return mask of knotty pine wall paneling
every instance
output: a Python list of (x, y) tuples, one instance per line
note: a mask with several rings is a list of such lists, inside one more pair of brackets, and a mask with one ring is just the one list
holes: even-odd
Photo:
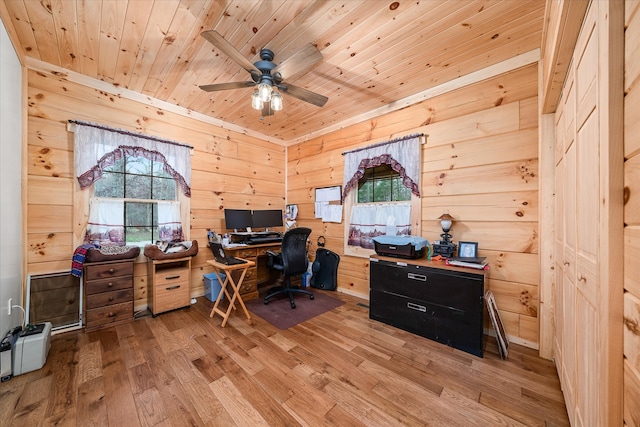
[(327, 241), (326, 247), (341, 255), (338, 274), (338, 290), (369, 298), (369, 259), (343, 255), (345, 218), (341, 224), (326, 223), (314, 218), (314, 188), (343, 184), (343, 151), (411, 133), (424, 133), (422, 180), (422, 236), (431, 241), (438, 240), (441, 230), (438, 218), (446, 208), (455, 219), (451, 232), (455, 241), (479, 241), (479, 253), (490, 260), (489, 287), (494, 293), (508, 334), (513, 341), (535, 348), (538, 344), (539, 267), (538, 252), (538, 208), (537, 63), (439, 96), (404, 109), (292, 146), (288, 148), (288, 177), (287, 202), (299, 205), (298, 225), (311, 227), (314, 253), (317, 236), (324, 235)]
[[(200, 251), (192, 261), (192, 296), (204, 295), (203, 274), (212, 272), (206, 261), (211, 258), (206, 237), (207, 227), (223, 233), (224, 208), (266, 209), (271, 208), (284, 209), (285, 147), (211, 125), (189, 117), (118, 96), (87, 84), (70, 81), (63, 75), (30, 70), (28, 74), (28, 162), (27, 243), (26, 248), (27, 274), (39, 274), (70, 269), (73, 252), (83, 234), (86, 193), (76, 191), (73, 167), (73, 134), (67, 131), (67, 120), (72, 119), (83, 120), (187, 143), (194, 146), (192, 161), (192, 196), (190, 200), (190, 239), (198, 240)], [(146, 260), (141, 254), (135, 265), (135, 310), (145, 309), (147, 303), (147, 279)]]
[(640, 425), (640, 329), (640, 266), (638, 262), (640, 258), (640, 137), (640, 111), (637, 107), (640, 103), (640, 59), (636, 53), (640, 42), (640, 1), (625, 1), (625, 70), (624, 131), (625, 175), (624, 184), (625, 188), (624, 229), (624, 394), (624, 421), (627, 426)]

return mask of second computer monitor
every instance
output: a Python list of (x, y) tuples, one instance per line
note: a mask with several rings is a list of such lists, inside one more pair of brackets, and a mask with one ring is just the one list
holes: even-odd
[(252, 220), (253, 228), (263, 228), (267, 229), (271, 227), (279, 227), (283, 226), (283, 214), (282, 210), (275, 209), (273, 210), (253, 210)]

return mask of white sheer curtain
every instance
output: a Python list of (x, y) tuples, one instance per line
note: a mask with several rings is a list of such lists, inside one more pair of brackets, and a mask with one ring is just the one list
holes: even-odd
[(171, 201), (170, 202), (164, 201), (158, 201), (157, 207), (158, 209), (158, 223), (159, 239), (168, 242), (183, 241), (184, 239), (180, 208), (180, 203)]
[(89, 219), (87, 225), (84, 242), (95, 244), (99, 246), (122, 246), (126, 245), (124, 229), (124, 201), (121, 199), (97, 198), (91, 198), (89, 202)]
[(361, 247), (370, 249), (374, 249), (374, 244), (371, 239), (376, 236), (385, 235), (397, 236), (398, 235), (411, 235), (411, 203), (394, 203), (392, 204), (363, 204), (353, 206), (351, 211), (349, 229), (348, 245)]
[(113, 164), (126, 155), (139, 156), (163, 163), (165, 171), (177, 181), (185, 195), (190, 196), (191, 170), (191, 164), (190, 147), (175, 142), (117, 129), (109, 128), (91, 123), (75, 122), (74, 141), (75, 173), (81, 188), (82, 189), (89, 187), (102, 176), (102, 169)]
[[(124, 219), (125, 202), (123, 199), (101, 198), (94, 197), (89, 200), (89, 217), (84, 242), (101, 246), (126, 246), (125, 238)], [(180, 209), (180, 203), (176, 201), (157, 201), (158, 234), (160, 240), (171, 242), (184, 240)]]

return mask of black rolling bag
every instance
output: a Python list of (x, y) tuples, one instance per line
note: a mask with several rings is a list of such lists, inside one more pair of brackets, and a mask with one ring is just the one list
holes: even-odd
[(340, 258), (339, 255), (329, 250), (324, 248), (324, 237), (320, 236), (318, 239), (318, 250), (317, 248), (315, 259), (312, 265), (312, 275), (310, 283), (310, 286), (315, 288), (327, 290), (335, 290), (337, 287), (337, 271)]

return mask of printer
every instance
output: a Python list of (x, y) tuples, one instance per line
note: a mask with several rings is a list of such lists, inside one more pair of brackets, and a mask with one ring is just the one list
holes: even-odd
[(379, 255), (402, 258), (413, 259), (421, 258), (425, 255), (425, 251), (430, 257), (430, 246), (427, 240), (418, 236), (397, 236), (381, 235), (373, 238), (375, 252)]

